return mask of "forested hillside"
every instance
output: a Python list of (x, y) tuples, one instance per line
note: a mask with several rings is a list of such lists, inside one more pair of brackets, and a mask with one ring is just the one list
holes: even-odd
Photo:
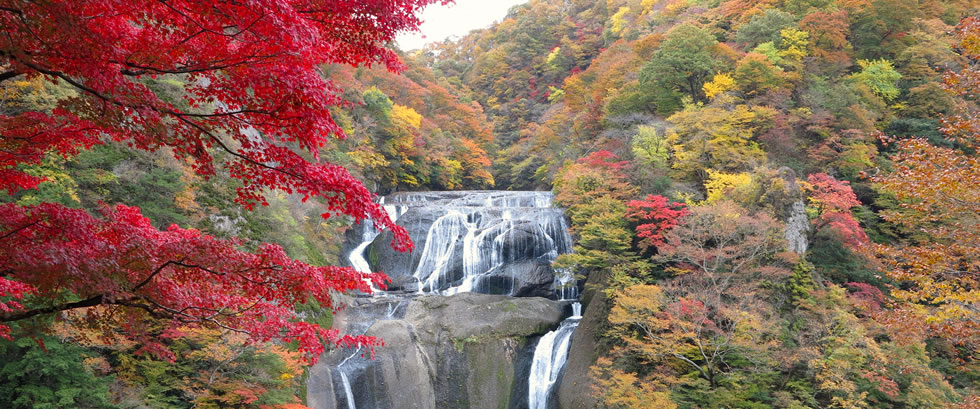
[[(578, 243), (574, 254), (559, 257), (558, 264), (587, 276), (588, 334), (575, 338), (590, 372), (571, 358), (560, 392), (561, 407), (663, 408), (790, 407), (975, 407), (978, 376), (978, 222), (980, 218), (977, 105), (980, 24), (975, 4), (965, 1), (848, 0), (786, 1), (533, 1), (514, 8), (501, 23), (454, 41), (429, 46), (414, 55), (483, 106), (496, 133), (493, 172), (498, 189), (554, 189), (557, 203), (567, 208)], [(582, 392), (582, 383), (591, 385), (591, 398)]]
[[(151, 73), (131, 62), (63, 58), (144, 46), (141, 36), (98, 40), (115, 32), (90, 20), (116, 14), (22, 2), (0, 2), (0, 171), (0, 283), (0, 406), (14, 408), (303, 408), (306, 366), (325, 347), (377, 342), (373, 337), (345, 338), (327, 330), (346, 292), (384, 283), (384, 277), (325, 265), (345, 265), (354, 223), (370, 217), (392, 230), (395, 246), (412, 247), (372, 198), (399, 191), (482, 189), (551, 190), (570, 221), (575, 252), (560, 255), (553, 265), (585, 281), (585, 307), (557, 393), (560, 408), (980, 408), (980, 232), (980, 106), (980, 8), (969, 0), (530, 0), (491, 27), (415, 51), (390, 51), (394, 31), (415, 27), (414, 13), (432, 0), (399, 0), (401, 7), (351, 11), (345, 24), (327, 24), (321, 50), (291, 26), (244, 6), (201, 33), (182, 25), (188, 17), (162, 6), (151, 11), (172, 24), (153, 33), (194, 58), (170, 61), (152, 49), (127, 55), (148, 64), (175, 64)], [(193, 299), (184, 309), (134, 303), (162, 293)], [(151, 16), (119, 2), (98, 7), (121, 8), (146, 24), (118, 23), (129, 30), (154, 29)], [(267, 30), (246, 41), (228, 31), (251, 24)], [(298, 52), (268, 38), (293, 39), (305, 48)], [(194, 67), (197, 48), (216, 53)], [(14, 12), (15, 6), (58, 14)], [(359, 18), (374, 12), (385, 25)], [(246, 273), (237, 285), (222, 281)]]

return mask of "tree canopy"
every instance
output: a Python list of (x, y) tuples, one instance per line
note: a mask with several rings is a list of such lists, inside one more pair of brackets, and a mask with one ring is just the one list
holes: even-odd
[[(25, 109), (0, 115), (0, 187), (12, 193), (37, 187), (46, 178), (26, 172), (24, 166), (38, 164), (51, 152), (68, 158), (101, 143), (121, 143), (140, 150), (169, 152), (203, 178), (225, 175), (240, 181), (235, 201), (248, 209), (269, 202), (269, 192), (279, 190), (323, 203), (323, 218), (344, 214), (358, 220), (369, 218), (394, 232), (394, 247), (405, 251), (413, 247), (407, 235), (374, 203), (371, 193), (344, 168), (319, 158), (330, 137), (344, 138), (345, 132), (335, 121), (330, 109), (344, 103), (339, 88), (320, 74), (320, 64), (382, 65), (393, 71), (403, 68), (395, 52), (386, 47), (398, 32), (417, 28), (417, 12), (435, 0), (363, 1), (311, 1), (296, 0), (239, 3), (180, 1), (146, 3), (90, 1), (7, 1), (0, 8), (0, 82), (27, 79), (70, 89), (73, 96), (62, 99), (51, 109)], [(373, 339), (346, 337), (296, 319), (292, 306), (312, 298), (330, 307), (330, 292), (366, 287), (365, 279), (383, 285), (382, 276), (359, 274), (348, 268), (315, 267), (287, 258), (278, 246), (262, 246), (256, 254), (240, 251), (236, 240), (224, 240), (174, 226), (163, 232), (153, 228), (137, 209), (123, 206), (104, 207), (99, 216), (51, 203), (32, 205), (4, 204), (0, 221), (0, 321), (0, 336), (11, 337), (9, 323), (42, 314), (93, 306), (86, 321), (95, 326), (113, 324), (135, 339), (148, 340), (171, 336), (170, 330), (190, 323), (245, 332), (256, 340), (298, 340), (309, 359), (316, 359), (324, 342), (373, 343)], [(169, 330), (152, 329), (143, 324), (152, 317), (170, 320)], [(167, 92), (161, 83), (180, 80), (183, 92)], [(146, 342), (151, 352), (159, 343)]]

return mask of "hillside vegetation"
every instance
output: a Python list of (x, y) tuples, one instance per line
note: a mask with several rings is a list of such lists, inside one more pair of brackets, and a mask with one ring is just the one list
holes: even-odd
[[(0, 340), (0, 400), (15, 408), (70, 407), (95, 408), (288, 407), (299, 404), (304, 395), (305, 363), (293, 344), (251, 342), (242, 334), (223, 328), (197, 328), (192, 325), (164, 337), (163, 347), (172, 352), (168, 357), (145, 353), (146, 345), (85, 328), (87, 315), (56, 315), (15, 322), (12, 331), (17, 341)], [(208, 178), (198, 175), (189, 163), (177, 160), (169, 149), (149, 152), (119, 143), (105, 143), (67, 158), (51, 151), (40, 164), (19, 167), (27, 174), (45, 178), (38, 188), (0, 197), (0, 201), (27, 207), (53, 203), (99, 215), (109, 205), (124, 204), (136, 207), (157, 230), (174, 225), (195, 230), (223, 239), (238, 237), (243, 250), (255, 251), (268, 242), (281, 246), (288, 256), (315, 266), (346, 265), (345, 235), (353, 226), (350, 217), (323, 219), (324, 202), (269, 190), (263, 204), (248, 212), (235, 199), (244, 182), (225, 171)], [(379, 194), (400, 190), (439, 190), (492, 188), (493, 184), (487, 150), (494, 139), (480, 105), (458, 97), (453, 85), (437, 79), (427, 68), (409, 63), (400, 75), (380, 67), (323, 66), (322, 71), (343, 93), (346, 104), (330, 108), (334, 119), (347, 133), (346, 140), (331, 139), (319, 150), (324, 160), (343, 166)], [(0, 86), (0, 114), (13, 117), (26, 112), (49, 112), (60, 102), (79, 95), (68, 85), (43, 79), (18, 77)], [(141, 81), (177, 105), (186, 93), (187, 77), (180, 75), (163, 75)], [(333, 313), (313, 300), (295, 307), (311, 322), (329, 327)], [(219, 161), (230, 154), (215, 149), (211, 152)], [(151, 332), (158, 333), (165, 327), (162, 320)]]
[[(500, 23), (454, 40), (399, 54), (405, 67), (399, 75), (380, 65), (326, 64), (319, 68), (345, 102), (328, 106), (331, 117), (347, 136), (313, 147), (324, 161), (345, 167), (373, 192), (476, 189), (551, 190), (571, 221), (576, 251), (558, 258), (556, 266), (586, 279), (586, 316), (579, 330), (596, 349), (569, 354), (590, 370), (565, 374), (559, 401), (569, 407), (636, 408), (980, 408), (980, 320), (980, 183), (978, 98), (980, 88), (980, 9), (970, 0), (532, 0), (511, 10)], [(305, 364), (295, 342), (253, 342), (238, 332), (204, 324), (173, 329), (149, 316), (136, 329), (162, 339), (164, 357), (121, 335), (124, 319), (95, 308), (85, 313), (50, 313), (8, 323), (14, 340), (0, 339), (0, 400), (12, 408), (302, 408)], [(345, 236), (351, 234), (352, 217), (324, 218), (325, 197), (304, 198), (287, 189), (265, 189), (220, 168), (207, 177), (167, 146), (136, 147), (102, 136), (68, 154), (52, 147), (38, 164), (13, 160), (1, 171), (21, 172), (40, 182), (37, 189), (13, 189), (0, 204), (14, 210), (54, 203), (105, 220), (108, 205), (127, 204), (149, 218), (148, 232), (176, 226), (222, 239), (238, 237), (234, 248), (255, 253), (269, 243), (280, 245), (287, 257), (316, 266), (345, 263)], [(0, 80), (0, 120), (51, 113), (59, 106), (83, 105), (77, 89), (54, 77), (18, 75)], [(132, 78), (174, 109), (186, 109), (188, 91), (200, 85), (184, 73)], [(295, 306), (303, 320), (329, 327), (333, 312), (313, 301)], [(238, 203), (243, 190), (265, 196), (251, 212)], [(228, 162), (232, 151), (210, 146), (195, 153)], [(312, 158), (296, 140), (276, 142)], [(0, 292), (0, 308), (22, 294)]]
[(574, 254), (560, 257), (559, 265), (589, 277), (590, 313), (602, 315), (602, 327), (594, 329), (601, 350), (588, 376), (596, 406), (612, 408), (925, 407), (975, 406), (978, 375), (978, 223), (980, 216), (977, 104), (980, 24), (975, 6), (965, 1), (864, 0), (710, 1), (680, 0), (593, 1), (533, 1), (514, 8), (500, 24), (430, 47), (413, 54), (483, 107), (494, 129), (493, 175), (499, 189), (554, 189), (558, 203), (567, 208), (578, 243)]

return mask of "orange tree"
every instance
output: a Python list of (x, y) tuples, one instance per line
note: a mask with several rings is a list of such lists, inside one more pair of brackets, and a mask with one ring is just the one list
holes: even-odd
[[(278, 190), (321, 201), (326, 208), (322, 216), (347, 215), (358, 221), (369, 217), (394, 232), (394, 247), (405, 251), (413, 247), (405, 231), (395, 225), (373, 201), (371, 193), (342, 167), (320, 160), (319, 151), (331, 137), (345, 136), (330, 114), (331, 107), (341, 104), (340, 90), (318, 73), (319, 64), (382, 65), (393, 71), (402, 67), (395, 53), (385, 47), (399, 31), (416, 29), (421, 8), (438, 0), (256, 0), (244, 2), (205, 0), (118, 1), (96, 0), (1, 0), (0, 5), (0, 83), (13, 80), (41, 80), (74, 90), (74, 96), (60, 100), (54, 109), (0, 113), (0, 188), (12, 193), (37, 187), (43, 180), (23, 170), (52, 154), (70, 157), (97, 144), (123, 143), (140, 150), (170, 152), (204, 178), (224, 173), (240, 181), (236, 201), (248, 209), (265, 202), (267, 191)], [(330, 307), (330, 291), (368, 290), (364, 278), (382, 284), (383, 275), (363, 275), (347, 268), (311, 266), (288, 258), (279, 246), (265, 245), (252, 253), (242, 251), (237, 240), (219, 240), (196, 231), (173, 226), (163, 232), (153, 228), (136, 207), (107, 206), (97, 215), (46, 202), (36, 206), (0, 205), (0, 337), (11, 338), (10, 323), (37, 316), (101, 305), (86, 316), (86, 323), (139, 340), (149, 351), (169, 355), (159, 340), (185, 325), (219, 327), (247, 334), (252, 340), (296, 340), (307, 357), (315, 359), (325, 342), (374, 344), (372, 339), (346, 336), (297, 319), (292, 306), (312, 298)], [(159, 81), (178, 82), (184, 90), (176, 94), (160, 91)], [(151, 318), (170, 323), (168, 329), (146, 324)]]
[(976, 153), (980, 146), (980, 122), (975, 108), (980, 87), (980, 19), (973, 17), (963, 20), (957, 29), (959, 42), (956, 46), (969, 62), (962, 71), (947, 74), (945, 81), (948, 91), (962, 98), (965, 102), (958, 113), (943, 118), (942, 132), (955, 143), (953, 148), (934, 146), (921, 137), (897, 141), (898, 152), (892, 156), (894, 171), (874, 178), (884, 191), (893, 195), (899, 202), (898, 208), (882, 214), (887, 221), (903, 227), (908, 234), (903, 243), (877, 246), (878, 253), (888, 269), (889, 276), (904, 284), (891, 294), (910, 303), (903, 311), (925, 318), (926, 326), (953, 342), (976, 345), (980, 328), (978, 313), (980, 302), (980, 189), (980, 162)]

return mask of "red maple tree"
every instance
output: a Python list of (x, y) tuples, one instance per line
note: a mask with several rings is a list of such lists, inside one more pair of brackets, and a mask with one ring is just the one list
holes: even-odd
[(856, 250), (862, 250), (870, 242), (866, 234), (852, 214), (851, 209), (861, 205), (855, 194), (847, 181), (840, 181), (824, 173), (816, 173), (808, 176), (806, 188), (811, 204), (816, 210), (818, 214), (814, 224), (814, 231), (819, 231), (826, 227), (830, 229), (839, 236), (844, 243)]
[[(0, 188), (11, 193), (37, 187), (43, 179), (24, 173), (22, 165), (38, 164), (50, 152), (70, 157), (97, 144), (116, 142), (149, 151), (167, 149), (205, 178), (223, 171), (242, 181), (235, 200), (248, 209), (265, 202), (266, 191), (278, 190), (320, 200), (326, 207), (323, 217), (341, 213), (359, 221), (368, 217), (394, 233), (394, 248), (411, 250), (409, 236), (373, 202), (371, 193), (342, 167), (321, 161), (318, 154), (328, 138), (345, 136), (331, 116), (330, 108), (344, 103), (337, 88), (318, 71), (319, 64), (382, 64), (394, 72), (402, 68), (396, 54), (386, 47), (400, 31), (417, 29), (420, 8), (440, 0), (255, 0), (236, 2), (209, 0), (114, 1), (110, 0), (0, 0), (0, 83), (16, 78), (43, 79), (72, 86), (79, 96), (63, 100), (50, 112), (30, 111), (14, 115), (0, 115)], [(169, 320), (171, 329), (188, 324), (217, 326), (248, 333), (253, 340), (298, 340), (303, 351), (314, 360), (326, 342), (374, 344), (374, 339), (346, 336), (297, 320), (291, 307), (312, 297), (330, 307), (330, 292), (366, 287), (363, 277), (381, 283), (383, 275), (362, 275), (348, 268), (314, 267), (288, 258), (279, 247), (267, 244), (254, 253), (242, 252), (236, 240), (221, 240), (174, 226), (165, 231), (155, 230), (135, 207), (105, 207), (99, 216), (53, 204), (21, 206), (0, 206), (0, 336), (10, 338), (10, 321), (90, 306), (87, 321), (143, 341), (146, 348), (160, 350), (155, 340), (169, 332), (145, 325), (150, 318)], [(145, 79), (162, 75), (176, 76), (186, 86), (176, 102), (153, 90)]]
[(658, 195), (648, 195), (646, 200), (630, 200), (627, 204), (628, 209), (626, 217), (641, 223), (636, 227), (637, 237), (644, 239), (638, 244), (645, 249), (651, 246), (658, 246), (664, 244), (664, 233), (682, 222), (682, 218), (690, 213), (685, 204), (677, 202), (671, 202), (666, 197)]

